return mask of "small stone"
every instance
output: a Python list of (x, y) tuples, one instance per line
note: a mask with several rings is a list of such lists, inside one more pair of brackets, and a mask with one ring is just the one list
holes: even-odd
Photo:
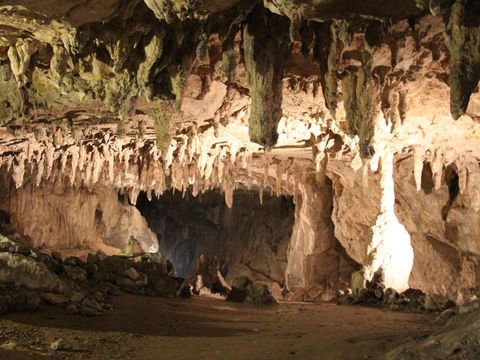
[(358, 294), (355, 299), (356, 299), (357, 304), (359, 302), (365, 302), (367, 300), (368, 296), (368, 289), (364, 288), (363, 288), (359, 290)]
[(434, 300), (431, 296), (427, 295), (425, 298), (425, 300), (424, 307), (426, 311), (438, 311), (438, 306)]
[(179, 297), (187, 299), (187, 298), (191, 298), (192, 294), (191, 287), (189, 286), (184, 286), (181, 290), (179, 294)]
[(16, 349), (18, 345), (14, 342), (12, 341), (8, 341), (10, 342), (5, 343), (1, 345), (0, 344), (0, 349), (6, 350), (10, 350), (11, 351)]
[(100, 250), (98, 250), (95, 254), (95, 259), (96, 257), (97, 261), (104, 261), (107, 257), (107, 255), (103, 252)]
[(386, 290), (385, 288), (383, 300), (384, 304), (391, 304), (395, 303), (398, 297), (398, 295), (397, 291), (392, 288), (387, 288)]
[(101, 311), (103, 306), (93, 299), (87, 297), (82, 301), (82, 305), (86, 307), (94, 309), (98, 311)]
[(88, 254), (87, 256), (86, 263), (89, 264), (97, 264), (98, 260), (97, 255), (95, 254)]
[(94, 298), (97, 302), (101, 303), (105, 301), (105, 299), (102, 293), (98, 291), (94, 294)]
[(67, 258), (64, 261), (64, 265), (69, 266), (80, 266), (82, 263), (81, 259), (77, 258), (79, 257), (72, 256)]
[(47, 302), (54, 305), (63, 304), (67, 303), (69, 300), (68, 298), (63, 295), (59, 294), (51, 293), (42, 293), (41, 296), (42, 299)]
[(66, 273), (69, 278), (74, 281), (81, 282), (86, 280), (86, 272), (83, 268), (76, 266), (67, 265), (65, 268)]
[(60, 339), (55, 341), (50, 344), (50, 349), (53, 351), (65, 351), (70, 349), (71, 347), (67, 344), (66, 344), (64, 340)]
[(92, 262), (88, 262), (84, 264), (83, 267), (89, 275), (90, 275), (98, 271), (98, 265), (96, 263)]
[(70, 301), (73, 303), (79, 303), (83, 300), (85, 296), (82, 293), (78, 292), (73, 292), (70, 297)]
[(350, 296), (345, 294), (343, 295), (338, 297), (337, 300), (337, 304), (340, 305), (348, 305), (352, 304), (353, 300), (354, 299)]
[(124, 274), (132, 280), (135, 281), (139, 279), (140, 277), (139, 273), (134, 269), (136, 268), (131, 267), (130, 268), (124, 271)]
[(103, 294), (108, 295), (112, 295), (116, 296), (120, 294), (120, 289), (115, 285), (111, 283), (107, 282), (101, 285), (99, 289)]
[(66, 308), (66, 310), (67, 314), (71, 315), (75, 315), (79, 313), (79, 308), (73, 303), (69, 303)]
[(92, 308), (88, 307), (82, 307), (80, 311), (80, 314), (84, 316), (99, 316), (103, 315), (103, 313)]

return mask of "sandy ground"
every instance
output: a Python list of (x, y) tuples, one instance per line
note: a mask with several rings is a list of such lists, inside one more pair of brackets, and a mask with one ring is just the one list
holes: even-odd
[[(60, 309), (52, 307), (33, 313), (15, 313), (0, 317), (0, 359), (215, 359), (375, 359), (396, 346), (412, 339), (421, 339), (436, 329), (432, 316), (388, 311), (380, 309), (352, 306), (339, 306), (328, 304), (283, 304), (271, 307), (231, 304), (220, 300), (197, 298), (187, 300), (154, 298), (124, 295), (116, 298), (115, 310), (101, 317), (94, 318), (67, 315)], [(57, 339), (62, 339), (64, 351), (52, 351), (49, 346)]]

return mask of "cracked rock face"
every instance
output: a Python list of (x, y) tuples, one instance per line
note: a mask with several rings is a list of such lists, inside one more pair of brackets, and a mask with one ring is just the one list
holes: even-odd
[[(355, 270), (362, 268), (368, 279), (381, 268), (386, 286), (401, 290), (413, 286), (431, 295), (461, 301), (480, 288), (479, 208), (480, 104), (480, 3), (476, 0), (423, 1), (277, 0), (253, 1), (111, 0), (98, 2), (9, 0), (0, 3), (0, 223), (3, 232), (17, 233), (39, 249), (82, 255), (101, 249), (108, 254), (119, 253), (133, 237), (144, 251), (185, 248), (174, 242), (166, 245), (136, 207), (138, 198), (150, 200), (171, 191), (194, 197), (212, 190), (226, 202), (223, 211), (236, 214), (236, 190), (255, 192), (255, 205), (272, 202), (266, 195), (286, 196), (294, 202), (293, 220), (278, 246), (265, 243), (267, 236), (245, 236), (245, 246), (230, 244), (214, 255), (223, 256), (228, 249), (244, 254), (230, 265), (242, 269), (230, 276), (252, 276), (252, 267), (262, 263), (262, 278), (285, 288), (292, 300), (333, 300)], [(261, 248), (272, 252), (270, 262), (259, 260)], [(251, 232), (262, 234), (262, 221), (255, 218)]]

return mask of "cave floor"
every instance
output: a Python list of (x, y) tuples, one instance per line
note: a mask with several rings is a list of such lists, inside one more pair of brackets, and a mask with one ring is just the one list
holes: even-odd
[[(32, 313), (11, 313), (0, 318), (0, 345), (0, 359), (205, 359), (380, 359), (385, 352), (409, 340), (422, 338), (436, 329), (431, 315), (396, 312), (373, 308), (327, 304), (292, 303), (269, 307), (227, 303), (221, 300), (202, 298), (184, 299), (168, 299), (121, 295), (115, 299), (115, 310), (101, 317), (68, 316), (62, 309), (51, 307)], [(60, 338), (67, 350), (52, 352), (49, 345)]]

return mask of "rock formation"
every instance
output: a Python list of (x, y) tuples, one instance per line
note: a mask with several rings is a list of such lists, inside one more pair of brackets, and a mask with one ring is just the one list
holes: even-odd
[[(286, 299), (314, 301), (336, 299), (339, 290), (347, 288), (352, 273), (362, 268), (366, 281), (381, 269), (385, 286), (399, 291), (416, 287), (431, 296), (463, 303), (480, 288), (480, 246), (477, 239), (480, 202), (479, 148), (480, 10), (478, 0), (426, 1), (313, 1), (309, 0), (217, 1), (112, 0), (104, 2), (9, 0), (0, 4), (0, 203), (2, 231), (44, 251), (84, 257), (99, 250), (113, 256), (136, 244), (145, 252), (165, 251), (189, 277), (197, 257), (206, 250), (231, 269), (227, 282), (244, 275), (266, 282)], [(204, 194), (184, 207), (205, 213), (194, 221), (179, 217), (175, 204)], [(271, 204), (290, 200), (285, 217), (272, 211)], [(211, 209), (202, 201), (214, 193), (226, 202)], [(177, 226), (166, 240), (164, 218), (173, 218)], [(201, 242), (214, 233), (216, 241)], [(229, 237), (217, 234), (230, 229)]]

